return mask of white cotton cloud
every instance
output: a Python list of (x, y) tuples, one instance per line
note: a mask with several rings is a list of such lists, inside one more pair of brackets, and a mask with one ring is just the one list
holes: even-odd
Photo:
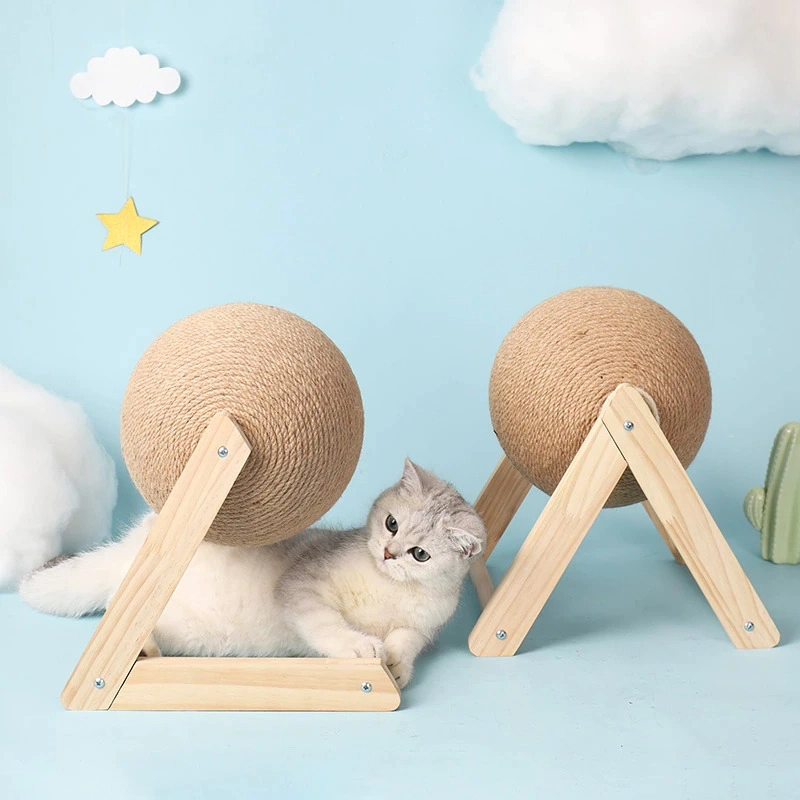
[(140, 53), (135, 47), (110, 48), (103, 57), (92, 58), (88, 63), (88, 71), (75, 74), (70, 81), (70, 89), (73, 95), (80, 99), (93, 98), (97, 104), (104, 106), (112, 102), (118, 106), (127, 107), (136, 102), (149, 103), (159, 94), (171, 94), (179, 88), (181, 78), (177, 70), (169, 67), (160, 67), (157, 56)]
[(114, 463), (96, 440), (87, 417), (79, 406), (21, 378), (0, 364), (0, 543), (0, 590), (15, 588), (21, 577), (56, 556), (89, 548), (110, 535), (112, 514), (117, 499), (117, 484)]
[(616, 149), (639, 157), (666, 160), (693, 154), (716, 153), (765, 148), (784, 155), (800, 155), (800, 4), (791, 0), (523, 0), (506, 0), (472, 78), (477, 88), (484, 92), (491, 108), (514, 129), (523, 142), (540, 145), (566, 145), (576, 142), (604, 142)]

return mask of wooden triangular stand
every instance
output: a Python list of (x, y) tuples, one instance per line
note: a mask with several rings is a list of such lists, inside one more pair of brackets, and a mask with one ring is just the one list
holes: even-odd
[(251, 447), (230, 414), (218, 412), (204, 433), (63, 690), (61, 698), (65, 707), (72, 710), (343, 710), (392, 711), (401, 704), (397, 685), (380, 659), (162, 657), (153, 653), (151, 634), (169, 600), (249, 456)]
[(485, 561), (511, 521), (531, 487), (506, 457), (501, 461), (475, 504), (486, 524), (489, 542), (484, 558), (473, 565), (472, 576), (483, 610), (469, 637), (470, 651), (477, 656), (509, 656), (515, 654), (625, 469), (629, 467), (647, 498), (645, 508), (676, 559), (686, 564), (733, 643), (739, 648), (762, 648), (776, 646), (780, 634), (668, 442), (638, 389), (622, 384), (609, 396), (598, 418), (496, 590), (486, 570)]

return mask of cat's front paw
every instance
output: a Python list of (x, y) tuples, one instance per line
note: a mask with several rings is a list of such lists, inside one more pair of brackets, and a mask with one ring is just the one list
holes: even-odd
[(383, 640), (373, 636), (353, 632), (338, 638), (336, 644), (332, 643), (325, 656), (338, 658), (385, 658), (385, 649)]
[(394, 655), (389, 651), (386, 658), (386, 665), (389, 671), (395, 680), (399, 688), (402, 689), (409, 683), (413, 673), (413, 662), (404, 660), (398, 655)]
[(374, 658), (385, 659), (385, 648), (384, 643), (380, 638), (364, 635), (355, 648), (355, 653), (356, 657), (369, 658)]

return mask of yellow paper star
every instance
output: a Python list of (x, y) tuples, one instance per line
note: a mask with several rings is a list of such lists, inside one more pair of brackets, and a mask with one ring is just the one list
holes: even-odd
[(137, 212), (132, 197), (129, 197), (122, 209), (117, 214), (97, 214), (98, 218), (108, 230), (108, 234), (101, 250), (106, 250), (123, 244), (137, 254), (141, 254), (141, 235), (159, 223), (157, 220), (140, 217)]

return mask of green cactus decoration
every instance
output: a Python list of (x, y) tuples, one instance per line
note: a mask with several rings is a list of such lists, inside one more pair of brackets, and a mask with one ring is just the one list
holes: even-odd
[(780, 429), (775, 439), (771, 453), (764, 487), (753, 488), (747, 495), (744, 502), (744, 511), (752, 526), (761, 532), (762, 557), (778, 564), (800, 564), (800, 423), (789, 422)]

